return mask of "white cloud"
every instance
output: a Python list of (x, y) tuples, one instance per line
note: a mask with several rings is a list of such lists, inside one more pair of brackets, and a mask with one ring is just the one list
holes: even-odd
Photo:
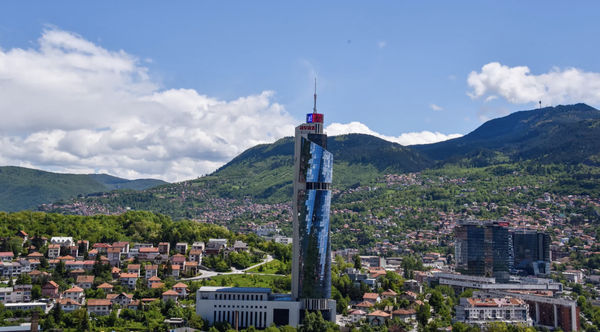
[(585, 102), (592, 104), (600, 103), (600, 73), (586, 72), (576, 68), (553, 68), (550, 72), (537, 75), (532, 74), (527, 66), (510, 67), (494, 61), (483, 66), (480, 72), (473, 71), (469, 74), (467, 82), (472, 90), (467, 94), (474, 99), (486, 96), (486, 101), (492, 100), (497, 96), (501, 97), (514, 104), (521, 104), (541, 101), (545, 104), (551, 104)]
[(351, 122), (345, 124), (337, 123), (333, 123), (326, 127), (325, 131), (326, 131), (328, 135), (338, 135), (354, 133), (369, 134), (391, 142), (398, 143), (402, 145), (409, 145), (433, 143), (459, 137), (461, 137), (461, 134), (449, 134), (447, 135), (442, 133), (426, 131), (404, 133), (399, 136), (388, 136), (380, 134), (372, 130), (362, 123), (358, 122)]
[(58, 171), (83, 173), (104, 172), (129, 178), (156, 177), (172, 181), (193, 178), (212, 171), (245, 149), (260, 143), (270, 142), (293, 132), (294, 119), (281, 106), (273, 101), (273, 92), (269, 91), (228, 101), (218, 99), (203, 95), (192, 89), (163, 89), (149, 77), (147, 68), (141, 65), (142, 61), (124, 51), (107, 50), (75, 34), (57, 29), (50, 29), (43, 32), (37, 48), (0, 50), (0, 164), (18, 165)]
[(382, 40), (383, 41), (379, 41), (377, 44), (378, 48), (382, 49), (386, 47), (387, 46), (387, 42)]
[(435, 111), (442, 111), (443, 109), (443, 108), (435, 104), (430, 104), (430, 108)]

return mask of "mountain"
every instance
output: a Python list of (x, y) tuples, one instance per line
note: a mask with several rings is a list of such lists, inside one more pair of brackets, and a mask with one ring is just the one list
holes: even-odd
[[(158, 187), (138, 192), (125, 191), (103, 195), (96, 195), (42, 207), (46, 211), (81, 214), (108, 213), (119, 213), (129, 210), (148, 210), (165, 214), (177, 218), (195, 218), (203, 220), (213, 220), (210, 218), (232, 218), (243, 214), (240, 205), (257, 203), (268, 209), (269, 204), (289, 203), (292, 194), (293, 138), (287, 137), (270, 144), (263, 144), (250, 148), (210, 175), (197, 179)], [(431, 161), (409, 148), (368, 135), (357, 134), (328, 137), (328, 149), (334, 154), (334, 166), (333, 185), (337, 190), (371, 184), (378, 177), (388, 173), (401, 173), (417, 171), (433, 165)]]
[[(333, 186), (339, 189), (368, 183), (384, 173), (401, 173), (417, 171), (433, 165), (430, 160), (412, 149), (365, 134), (350, 134), (328, 137), (328, 149), (334, 155), (334, 167)], [(226, 180), (232, 185), (231, 189), (236, 192), (234, 196), (252, 196), (256, 198), (274, 201), (288, 201), (292, 191), (293, 154), (294, 142), (292, 137), (287, 137), (270, 144), (265, 144), (250, 148), (216, 171), (212, 176)]]
[[(328, 148), (334, 155), (333, 189), (340, 190), (371, 186), (385, 174), (414, 172), (440, 168), (447, 164), (472, 167), (511, 163), (528, 160), (530, 165), (546, 164), (577, 165), (584, 163), (594, 166), (600, 162), (600, 112), (584, 103), (519, 112), (487, 122), (472, 132), (460, 138), (433, 144), (406, 147), (371, 136), (360, 134), (342, 135), (328, 138)], [(271, 144), (263, 144), (250, 148), (210, 175), (198, 179), (166, 185), (137, 192), (124, 191), (102, 195), (97, 195), (43, 207), (45, 211), (81, 214), (106, 213), (121, 213), (128, 210), (148, 210), (165, 214), (175, 218), (195, 218), (199, 220), (245, 220), (270, 209), (280, 211), (285, 208), (273, 208), (268, 205), (290, 202), (292, 193), (293, 139), (287, 136)], [(594, 171), (591, 175), (584, 172), (587, 180), (577, 180), (578, 185), (588, 181), (591, 186), (598, 181)], [(510, 165), (503, 169), (498, 167), (490, 172), (499, 176), (515, 169)], [(283, 218), (286, 216), (270, 215), (269, 218)], [(334, 204), (338, 198), (334, 194)]]
[(504, 117), (488, 121), (472, 132), (462, 137), (432, 144), (412, 146), (413, 149), (422, 153), (431, 159), (443, 163), (452, 163), (464, 161), (473, 166), (481, 166), (509, 161), (534, 160), (544, 163), (581, 163), (598, 164), (600, 160), (600, 144), (596, 144), (600, 138), (600, 111), (585, 104), (563, 105), (527, 111), (519, 111)]
[(167, 183), (160, 180), (147, 179), (139, 180), (127, 180), (103, 174), (61, 174), (14, 166), (2, 166), (0, 170), (0, 211), (14, 211), (37, 208), (39, 205), (72, 198), (76, 196), (119, 189), (128, 189), (141, 190)]

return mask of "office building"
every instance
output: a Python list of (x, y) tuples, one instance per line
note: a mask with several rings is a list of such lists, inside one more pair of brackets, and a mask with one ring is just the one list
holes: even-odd
[(455, 246), (456, 270), (464, 274), (489, 277), (493, 277), (500, 281), (507, 281), (510, 275), (510, 271), (512, 267), (512, 243), (508, 228), (508, 223), (497, 221), (462, 221), (455, 228)]
[(303, 319), (306, 312), (320, 312), (325, 319), (335, 321), (335, 301), (331, 299), (331, 268), (330, 211), (333, 156), (327, 149), (327, 137), (323, 132), (323, 114), (317, 113), (315, 91), (313, 112), (308, 114), (306, 123), (296, 127), (295, 134), (293, 193), (292, 290), (291, 294), (272, 294), (269, 288), (203, 287), (197, 291), (196, 313), (211, 324), (218, 322), (228, 322), (235, 328), (245, 328), (251, 326), (263, 328), (272, 324), (297, 326)]
[(513, 268), (524, 274), (530, 275), (549, 274), (551, 261), (550, 250), (550, 244), (551, 240), (548, 234), (534, 230), (511, 230), (514, 263)]

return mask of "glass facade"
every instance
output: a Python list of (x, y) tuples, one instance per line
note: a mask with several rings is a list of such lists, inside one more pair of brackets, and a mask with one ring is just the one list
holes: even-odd
[(298, 190), (297, 195), (299, 238), (299, 258), (297, 263), (299, 272), (298, 289), (300, 298), (311, 299), (327, 299), (331, 297), (331, 292), (330, 225), (330, 212), (331, 192), (330, 188), (332, 179), (333, 157), (331, 153), (326, 150), (326, 135), (311, 134), (308, 138), (302, 137), (301, 142), (299, 172), (297, 182), (305, 184), (304, 188)]
[(494, 277), (500, 281), (505, 281), (509, 279), (509, 273), (512, 266), (512, 258), (510, 236), (507, 227), (491, 222), (470, 222), (457, 225), (455, 228), (455, 244), (456, 270), (465, 274), (489, 277)]
[(514, 268), (528, 274), (549, 273), (546, 269), (546, 263), (550, 263), (550, 238), (548, 234), (532, 230), (517, 230), (512, 233), (512, 241), (514, 253)]

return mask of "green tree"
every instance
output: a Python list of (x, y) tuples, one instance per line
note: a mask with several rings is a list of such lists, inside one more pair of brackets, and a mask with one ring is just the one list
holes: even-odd
[(426, 326), (428, 321), (431, 317), (430, 306), (428, 303), (425, 303), (417, 308), (417, 319), (419, 323), (423, 326)]

